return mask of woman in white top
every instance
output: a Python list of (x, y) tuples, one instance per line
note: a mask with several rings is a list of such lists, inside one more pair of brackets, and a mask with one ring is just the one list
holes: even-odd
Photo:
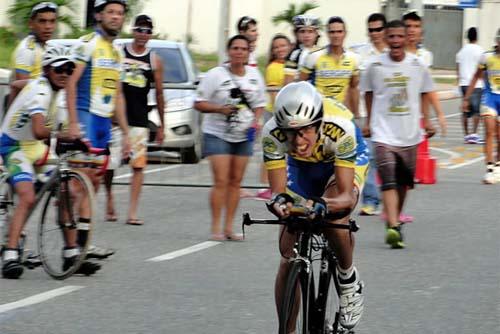
[[(233, 219), (239, 203), (240, 195), (240, 186), (249, 158), (252, 154), (253, 142), (258, 125), (257, 121), (262, 114), (266, 101), (264, 81), (256, 68), (247, 65), (249, 53), (249, 41), (244, 35), (236, 35), (229, 40), (227, 47), (229, 63), (211, 69), (203, 79), (198, 87), (195, 108), (201, 112), (205, 113), (202, 128), (204, 137), (203, 150), (203, 155), (209, 159), (213, 176), (214, 185), (211, 191), (210, 200), (212, 215), (211, 240), (242, 240), (241, 236), (233, 233)], [(221, 230), (221, 214), (224, 207), (226, 211), (224, 230)]]

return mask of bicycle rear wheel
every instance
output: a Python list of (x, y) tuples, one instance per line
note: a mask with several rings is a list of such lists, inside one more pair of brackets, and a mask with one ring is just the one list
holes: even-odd
[[(72, 275), (80, 266), (85, 259), (88, 247), (90, 243), (93, 224), (94, 202), (94, 192), (92, 184), (86, 175), (78, 171), (72, 170), (60, 176), (53, 186), (47, 189), (43, 195), (45, 197), (43, 209), (38, 227), (38, 249), (43, 266), (46, 272), (55, 279), (64, 279)], [(85, 225), (87, 232), (87, 239), (85, 245), (77, 246), (78, 222), (81, 214), (86, 218), (90, 218), (90, 222)], [(70, 261), (63, 258), (63, 249), (67, 246), (72, 246), (72, 256)]]
[(8, 181), (8, 175), (3, 173), (0, 176), (0, 246), (5, 246), (8, 241), (8, 234), (10, 218), (12, 216), (14, 207), (13, 191), (11, 186)]
[(299, 334), (305, 334), (309, 333), (309, 307), (311, 304), (311, 276), (312, 272), (307, 273), (304, 269), (302, 262), (292, 262), (287, 281), (279, 315), (279, 334), (287, 334), (293, 332)]

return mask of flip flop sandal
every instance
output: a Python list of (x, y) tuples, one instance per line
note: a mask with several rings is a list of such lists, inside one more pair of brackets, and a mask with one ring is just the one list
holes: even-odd
[(144, 223), (145, 222), (140, 219), (128, 219), (126, 222), (126, 224), (133, 225), (143, 225)]

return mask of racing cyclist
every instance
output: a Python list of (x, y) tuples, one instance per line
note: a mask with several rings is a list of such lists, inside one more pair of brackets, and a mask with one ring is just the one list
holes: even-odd
[[(313, 85), (303, 81), (286, 85), (278, 94), (274, 106), (274, 116), (264, 125), (262, 142), (264, 161), (269, 174), (269, 182), (274, 196), (269, 204), (273, 213), (282, 219), (288, 215), (288, 208), (293, 204), (304, 204), (313, 208), (319, 215), (330, 212), (336, 216), (335, 223), (348, 224), (349, 214), (356, 204), (368, 169), (368, 152), (360, 131), (354, 124), (353, 115), (344, 105), (334, 99), (323, 98)], [(339, 260), (336, 272), (339, 279), (340, 307), (340, 324), (347, 329), (352, 329), (359, 321), (362, 314), (364, 299), (362, 294), (363, 284), (353, 263), (354, 237), (346, 230), (333, 229), (324, 232), (336, 253)], [(291, 256), (296, 235), (285, 231), (281, 227), (280, 250), (284, 257), (281, 259), (275, 283), (275, 297), (278, 313), (281, 306), (286, 279), (290, 268), (287, 258)], [(285, 201), (287, 208), (281, 206)], [(288, 328), (292, 333), (295, 328)]]
[[(39, 170), (33, 165), (45, 155), (47, 148), (42, 140), (49, 139), (51, 132), (55, 130), (57, 117), (56, 101), (66, 84), (75, 67), (70, 50), (62, 46), (52, 46), (47, 48), (42, 59), (43, 74), (38, 78), (30, 80), (10, 106), (2, 126), (2, 134), (0, 138), (0, 152), (9, 175), (9, 180), (19, 200), (14, 209), (9, 228), (9, 235), (7, 245), (2, 251), (2, 274), (3, 278), (18, 279), (23, 272), (18, 246), (20, 236), (27, 219), (27, 214), (34, 204), (35, 198), (34, 180), (36, 182), (36, 174)], [(70, 267), (79, 251), (76, 242), (76, 233), (72, 236), (68, 235), (63, 253), (63, 270)], [(100, 269), (100, 265), (90, 262), (85, 262), (77, 272), (89, 275)]]

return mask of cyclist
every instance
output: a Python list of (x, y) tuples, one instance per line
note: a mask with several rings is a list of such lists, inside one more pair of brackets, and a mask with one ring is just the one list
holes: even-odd
[[(325, 98), (310, 84), (305, 82), (287, 84), (277, 95), (274, 107), (274, 116), (264, 125), (262, 142), (265, 163), (268, 170), (270, 185), (274, 196), (270, 203), (273, 213), (282, 218), (288, 215), (287, 209), (292, 203), (309, 205), (319, 214), (324, 214), (330, 211), (338, 216), (334, 222), (347, 224), (350, 212), (355, 206), (362, 188), (368, 167), (368, 153), (360, 131), (353, 122), (353, 115), (344, 105), (333, 99)], [(340, 311), (340, 324), (349, 330), (359, 322), (363, 309), (364, 298), (362, 294), (363, 284), (353, 263), (354, 239), (347, 230), (329, 230), (324, 232), (339, 258), (336, 273), (339, 279)], [(280, 262), (275, 285), (275, 296), (278, 312), (281, 305), (286, 280), (289, 270), (289, 263), (285, 257), (290, 256), (297, 235), (286, 232), (282, 229), (279, 245), (283, 257)], [(280, 206), (282, 202), (287, 202), (287, 208)]]
[(29, 25), (31, 32), (28, 36), (23, 39), (16, 48), (12, 56), (12, 67), (14, 70), (14, 80), (32, 79), (38, 77), (42, 72), (42, 66), (41, 62), (46, 43), (51, 37), (56, 28), (57, 14), (57, 5), (51, 2), (41, 2), (32, 8), (29, 21)]
[(346, 105), (352, 112), (356, 118), (359, 118), (358, 108), (359, 104), (359, 60), (357, 55), (350, 51), (344, 49), (344, 41), (347, 33), (345, 22), (341, 17), (335, 16), (329, 18), (327, 25), (328, 35), (330, 43), (328, 46), (310, 53), (307, 57), (304, 65), (300, 69), (300, 80), (309, 80), (316, 86), (323, 96), (333, 98)]
[[(9, 179), (19, 200), (14, 209), (13, 215), (10, 223), (8, 243), (2, 252), (2, 277), (7, 278), (19, 278), (23, 273), (18, 246), (20, 236), (26, 221), (27, 215), (35, 200), (35, 191), (33, 182), (35, 181), (35, 162), (43, 157), (47, 149), (42, 140), (49, 138), (56, 125), (57, 110), (56, 105), (57, 96), (61, 93), (75, 67), (70, 50), (61, 46), (53, 46), (48, 48), (42, 59), (43, 74), (38, 78), (30, 80), (12, 104), (8, 111), (2, 126), (2, 134), (0, 138), (0, 152), (9, 175)], [(64, 260), (63, 267), (70, 267), (73, 260), (78, 253), (78, 248), (75, 242), (68, 239), (63, 252)], [(100, 265), (89, 262), (85, 262), (77, 272), (89, 275), (98, 270)]]
[[(463, 98), (462, 107), (464, 112), (468, 110), (470, 97), (478, 80), (485, 74), (484, 79), (485, 86), (484, 91), (481, 109), (481, 116), (484, 120), (485, 126), (485, 149), (484, 149), (487, 166), (487, 171), (482, 180), (486, 184), (500, 183), (500, 27), (496, 35), (496, 46), (494, 51), (490, 51), (483, 54), (480, 59), (478, 68), (471, 81)], [(494, 145), (495, 139), (497, 142), (497, 152), (496, 163), (494, 157)]]
[(307, 56), (310, 52), (318, 49), (316, 45), (320, 36), (318, 31), (319, 27), (319, 21), (316, 17), (309, 15), (298, 15), (293, 18), (294, 34), (296, 38), (295, 48), (291, 51), (286, 60), (285, 65), (285, 84), (298, 80), (299, 74), (299, 69), (304, 63)]
[[(68, 129), (70, 135), (76, 137), (80, 136), (80, 130), (95, 148), (107, 148), (111, 135), (111, 118), (115, 118), (122, 132), (122, 151), (125, 157), (129, 151), (129, 134), (120, 79), (121, 60), (120, 52), (112, 43), (121, 30), (124, 21), (127, 8), (126, 0), (96, 0), (94, 6), (97, 25), (95, 32), (81, 37), (74, 49), (76, 64), (75, 72), (69, 79), (67, 87)], [(97, 193), (101, 177), (96, 171), (88, 167), (87, 155), (74, 160), (91, 179)], [(104, 258), (110, 256), (115, 251), (91, 247), (90, 253), (92, 257)], [(79, 243), (86, 244), (85, 230), (82, 234)]]

